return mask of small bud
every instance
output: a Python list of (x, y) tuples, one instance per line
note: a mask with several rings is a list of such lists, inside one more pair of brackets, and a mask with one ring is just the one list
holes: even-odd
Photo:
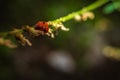
[(53, 22), (53, 24), (56, 28), (57, 30), (59, 28), (64, 31), (69, 31), (69, 28), (67, 28), (61, 23), (54, 24)]
[(11, 48), (16, 48), (18, 46), (14, 44), (13, 44), (11, 40), (0, 38), (0, 45), (1, 45)]
[(80, 15), (76, 14), (78, 15), (75, 15), (74, 19), (77, 21), (81, 21), (81, 19), (82, 19)]
[(61, 30), (68, 31), (69, 31), (69, 28), (67, 28), (63, 25), (61, 25)]
[(10, 48), (16, 48), (18, 46), (14, 44), (10, 41), (12, 40), (5, 40), (4, 45)]
[(94, 19), (94, 17), (95, 17), (93, 12), (87, 12), (83, 14), (82, 15), (82, 20), (85, 21), (89, 18), (90, 19)]
[(27, 26), (26, 25), (25, 30), (31, 34), (32, 36), (36, 36), (43, 35), (45, 33), (43, 31), (37, 30), (36, 30), (32, 27)]
[(49, 29), (48, 33), (46, 34), (52, 38), (54, 38), (54, 36), (55, 38), (54, 33), (52, 29)]
[(57, 26), (61, 28), (61, 30), (65, 31), (69, 31), (69, 28), (67, 28), (61, 23), (60, 22)]
[(15, 35), (16, 40), (18, 40), (24, 47), (27, 43), (29, 46), (32, 46), (32, 43), (27, 39), (22, 35), (24, 34), (19, 33)]
[(51, 38), (54, 38), (55, 37), (53, 33), (51, 34)]

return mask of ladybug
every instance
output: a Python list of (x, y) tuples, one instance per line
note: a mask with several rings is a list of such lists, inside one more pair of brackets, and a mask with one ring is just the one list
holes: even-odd
[(40, 21), (36, 23), (35, 28), (36, 30), (40, 30), (44, 32), (45, 33), (47, 33), (49, 29), (48, 24), (48, 22), (47, 22)]

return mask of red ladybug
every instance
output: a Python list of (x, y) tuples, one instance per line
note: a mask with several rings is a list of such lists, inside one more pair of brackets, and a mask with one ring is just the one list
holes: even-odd
[(48, 24), (47, 22), (40, 21), (36, 23), (38, 24), (35, 25), (35, 29), (38, 30), (45, 31), (43, 32), (47, 33), (49, 29)]

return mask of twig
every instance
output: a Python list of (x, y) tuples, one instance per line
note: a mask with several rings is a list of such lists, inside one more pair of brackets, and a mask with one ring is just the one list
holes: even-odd
[[(28, 26), (29, 25), (22, 27), (24, 28), (19, 29), (15, 29), (11, 31), (7, 32), (0, 33), (0, 38), (2, 42), (0, 42), (1, 43), (0, 45), (4, 45), (7, 39), (8, 35), (14, 36), (16, 40), (17, 40), (23, 45), (28, 44), (30, 46), (32, 45), (29, 40), (25, 38), (23, 34), (25, 33), (23, 32), (27, 32), (33, 36), (45, 35), (50, 36), (53, 38), (54, 38), (54, 32), (59, 29), (66, 31), (70, 30), (64, 26), (63, 23), (64, 22), (68, 21), (76, 17), (76, 16), (79, 17), (75, 19), (81, 19), (81, 17), (83, 17), (82, 18), (84, 21), (88, 19), (86, 18), (90, 18), (93, 19), (94, 17), (94, 15), (88, 11), (91, 11), (95, 9), (100, 7), (106, 3), (110, 1), (108, 0), (99, 0), (90, 5), (86, 7), (85, 7), (82, 9), (75, 12), (73, 12), (67, 15), (68, 16), (61, 17), (55, 20), (46, 22), (40, 21), (33, 26), (32, 27)], [(12, 42), (9, 42), (9, 46), (11, 43)], [(81, 16), (79, 15), (83, 15)], [(9, 38), (8, 40), (10, 40)]]

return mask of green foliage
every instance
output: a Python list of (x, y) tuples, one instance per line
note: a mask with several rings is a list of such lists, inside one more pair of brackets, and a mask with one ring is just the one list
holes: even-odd
[(109, 14), (113, 12), (114, 12), (115, 8), (116, 7), (112, 4), (114, 3), (109, 3), (111, 4), (106, 5), (104, 9), (103, 10), (105, 14)]
[(114, 5), (116, 9), (120, 11), (120, 0), (115, 0), (113, 1), (113, 5)]
[(119, 10), (120, 12), (120, 1), (118, 0), (114, 0), (113, 3), (109, 3), (109, 4), (105, 6), (103, 10), (105, 14), (109, 14), (115, 11), (115, 10)]

